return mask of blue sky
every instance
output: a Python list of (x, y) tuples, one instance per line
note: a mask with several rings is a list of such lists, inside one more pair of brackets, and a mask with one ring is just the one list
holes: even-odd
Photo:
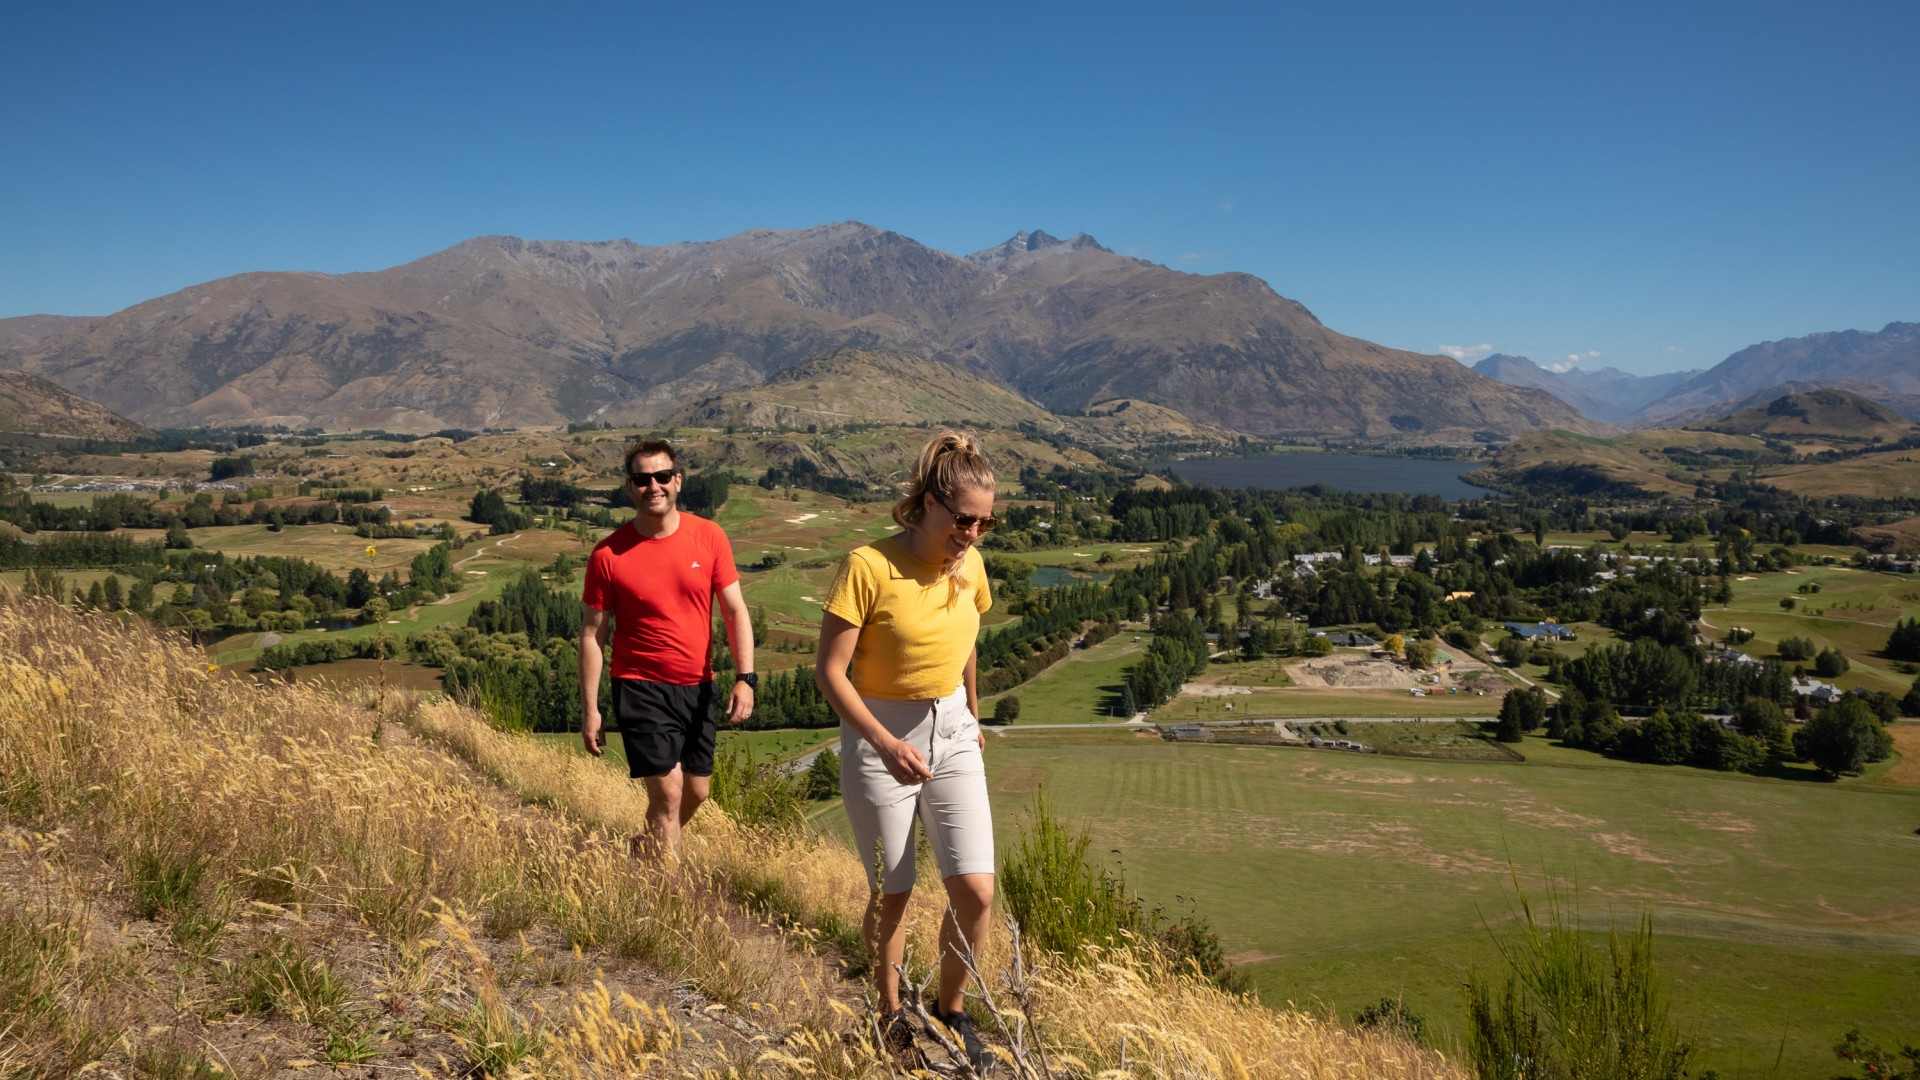
[(205, 280), (252, 270), (372, 271), (481, 235), (672, 242), (853, 219), (962, 255), (1025, 229), (1091, 233), (1111, 248), (1196, 273), (1249, 271), (1342, 332), (1418, 352), (1507, 353), (1645, 372), (1707, 366), (1754, 342), (1920, 318), (1920, 3), (1637, 3), (1075, 4), (85, 4), (24, 0), (0, 10), (0, 115), (9, 152), (0, 171), (0, 314), (102, 314)]

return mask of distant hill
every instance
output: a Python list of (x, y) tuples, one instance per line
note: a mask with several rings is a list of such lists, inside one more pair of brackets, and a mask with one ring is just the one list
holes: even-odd
[[(1686, 496), (1693, 493), (1693, 484), (1677, 477), (1644, 431), (1624, 438), (1600, 438), (1563, 431), (1545, 431), (1518, 436), (1501, 449), (1491, 464), (1477, 474), (1479, 480), (1495, 486), (1542, 496), (1567, 496), (1597, 499), (1629, 499), (1663, 495)], [(1718, 435), (1707, 435), (1707, 439), (1726, 439)]]
[(1547, 371), (1529, 358), (1494, 353), (1473, 366), (1473, 371), (1511, 385), (1542, 389), (1570, 405), (1588, 418), (1604, 421), (1624, 421), (1677, 386), (1699, 375), (1697, 370), (1646, 376), (1635, 375), (1611, 367), (1593, 370), (1574, 368), (1563, 372)]
[(1720, 419), (1694, 425), (1697, 429), (1731, 434), (1798, 439), (1811, 438), (1840, 442), (1895, 441), (1920, 432), (1920, 428), (1898, 413), (1860, 395), (1837, 389), (1820, 389), (1782, 396), (1763, 405), (1738, 410)]
[(1671, 393), (1640, 411), (1642, 421), (1666, 423), (1668, 417), (1743, 399), (1756, 392), (1790, 383), (1812, 384), (1845, 381), (1850, 385), (1867, 384), (1892, 395), (1920, 395), (1920, 323), (1894, 322), (1877, 332), (1851, 330), (1762, 343), (1734, 353), (1715, 367), (1674, 388)]
[(151, 435), (151, 431), (49, 381), (21, 372), (0, 370), (0, 433), (110, 440), (122, 440)]
[(847, 350), (784, 369), (761, 385), (726, 391), (680, 411), (670, 419), (671, 424), (804, 431), (810, 426), (825, 428), (857, 423), (891, 425), (917, 421), (964, 426), (1029, 427), (1040, 434), (1069, 433), (1078, 443), (1129, 448), (1166, 442), (1232, 445), (1242, 436), (1217, 426), (1194, 423), (1178, 412), (1151, 403), (1123, 400), (1099, 403), (1082, 414), (1060, 416), (985, 377), (972, 375), (937, 362), (863, 350)]
[(1663, 426), (1695, 428), (1721, 420), (1735, 413), (1764, 407), (1780, 398), (1823, 390), (1845, 391), (1882, 407), (1909, 421), (1920, 423), (1920, 395), (1891, 393), (1876, 384), (1855, 380), (1832, 380), (1813, 382), (1794, 381), (1764, 388), (1737, 400), (1668, 415), (1660, 420)]
[(580, 420), (657, 422), (724, 391), (759, 386), (785, 369), (850, 348), (920, 358), (1002, 387), (1058, 413), (1076, 413), (1115, 399), (1155, 403), (1194, 422), (1267, 436), (1294, 434), (1428, 440), (1585, 423), (1552, 395), (1484, 379), (1448, 358), (1397, 351), (1328, 330), (1303, 307), (1247, 274), (1193, 275), (1113, 253), (1084, 235), (1064, 241), (1030, 231), (962, 259), (858, 222), (787, 231), (759, 230), (712, 242), (646, 246), (623, 240), (593, 243), (482, 237), (396, 268), (363, 274), (253, 273), (206, 283), (29, 341), (0, 344), (0, 364), (35, 372), (146, 422), (169, 425), (254, 423), (400, 430), (551, 425)]

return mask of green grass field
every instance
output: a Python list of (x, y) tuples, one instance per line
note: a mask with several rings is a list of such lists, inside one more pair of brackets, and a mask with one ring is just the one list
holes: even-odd
[[(1119, 690), (1125, 679), (1125, 669), (1139, 659), (1145, 646), (1144, 634), (1137, 642), (1133, 633), (1121, 632), (1087, 650), (1070, 652), (1067, 658), (1040, 675), (1008, 692), (1022, 701), (1018, 725), (1109, 722), (1127, 719), (1114, 711), (1119, 708)], [(983, 699), (981, 709), (990, 716), (1000, 695)]]
[[(1152, 901), (1177, 910), (1185, 897), (1207, 916), (1266, 1001), (1327, 1005), (1344, 1016), (1384, 995), (1399, 994), (1454, 1039), (1465, 1016), (1460, 988), (1470, 970), (1494, 971), (1499, 957), (1488, 927), (1506, 926), (1513, 908), (1511, 871), (1536, 898), (1548, 877), (1574, 884), (1581, 923), (1593, 931), (1651, 908), (1660, 940), (1656, 957), (1673, 986), (1676, 1016), (1702, 1046), (1696, 1065), (1730, 1076), (1822, 1076), (1835, 1065), (1828, 1048), (1853, 1023), (1885, 1041), (1913, 1037), (1912, 1002), (1920, 992), (1920, 836), (1920, 790), (1768, 780), (1616, 762), (1529, 739), (1526, 764), (1430, 761), (1276, 748), (1168, 744), (1120, 732), (1017, 732), (989, 745), (989, 773), (1002, 845), (1010, 841), (1034, 792), (1043, 787), (1053, 812), (1093, 831), (1093, 850), (1124, 866), (1129, 883)], [(1766, 1071), (1785, 1041), (1782, 1071)]]

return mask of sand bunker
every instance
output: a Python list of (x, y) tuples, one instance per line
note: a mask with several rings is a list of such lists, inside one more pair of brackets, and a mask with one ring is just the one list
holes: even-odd
[(1406, 689), (1416, 685), (1413, 673), (1389, 661), (1355, 657), (1319, 659), (1288, 666), (1287, 671), (1297, 685), (1303, 687)]
[(1204, 685), (1188, 683), (1181, 686), (1180, 693), (1184, 695), (1207, 697), (1222, 697), (1244, 695), (1249, 695), (1253, 692), (1250, 687), (1211, 685)]
[(805, 513), (793, 518), (785, 519), (788, 524), (802, 524), (819, 516), (817, 513)]

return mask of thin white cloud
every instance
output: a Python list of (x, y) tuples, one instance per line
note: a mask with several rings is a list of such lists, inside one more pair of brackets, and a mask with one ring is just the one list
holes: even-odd
[(1223, 197), (1219, 202), (1218, 207), (1220, 212), (1230, 214), (1235, 210), (1236, 205), (1234, 200), (1230, 197)]
[(1476, 360), (1490, 354), (1494, 351), (1494, 346), (1488, 343), (1467, 346), (1443, 344), (1436, 346), (1436, 351), (1464, 363), (1472, 359)]
[(1181, 254), (1176, 261), (1184, 264), (1216, 260), (1221, 257), (1220, 252), (1210, 251), (1194, 251)]
[(1668, 353), (1682, 355), (1686, 354), (1688, 350), (1682, 347), (1675, 345), (1667, 345), (1664, 350)]
[(1577, 366), (1586, 361), (1595, 360), (1601, 357), (1601, 352), (1597, 350), (1590, 350), (1584, 353), (1577, 352), (1566, 354), (1563, 361), (1541, 366), (1544, 370), (1555, 373), (1565, 373), (1572, 370)]

